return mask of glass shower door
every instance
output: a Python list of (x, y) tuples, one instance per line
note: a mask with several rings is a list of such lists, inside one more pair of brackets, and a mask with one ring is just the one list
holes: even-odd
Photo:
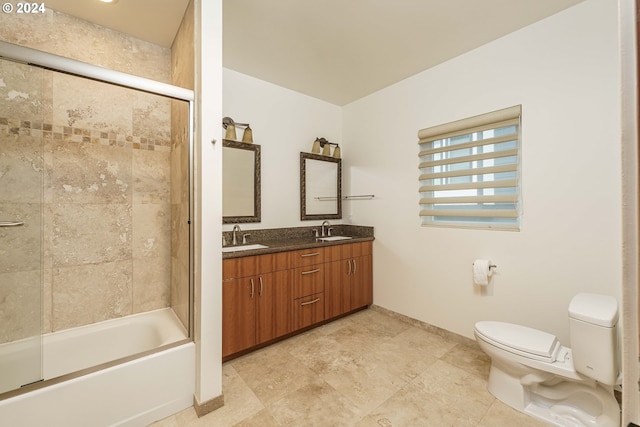
[(43, 133), (47, 131), (44, 123), (44, 112), (47, 108), (43, 93), (45, 71), (32, 66), (0, 59), (0, 394), (42, 380), (42, 302), (44, 269), (43, 260), (43, 208), (44, 142)]

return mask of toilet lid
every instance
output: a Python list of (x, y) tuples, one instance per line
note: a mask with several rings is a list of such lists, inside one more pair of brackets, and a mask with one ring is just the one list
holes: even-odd
[(555, 360), (556, 353), (560, 347), (560, 343), (554, 335), (534, 329), (519, 325), (494, 321), (481, 321), (476, 324), (476, 331), (481, 335), (506, 350), (516, 351), (517, 353), (537, 359), (551, 362)]

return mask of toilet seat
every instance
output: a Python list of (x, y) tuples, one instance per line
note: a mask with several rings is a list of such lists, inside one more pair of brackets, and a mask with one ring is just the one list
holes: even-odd
[(509, 323), (494, 321), (481, 321), (476, 323), (475, 328), (477, 336), (490, 344), (509, 352), (528, 358), (544, 362), (552, 363), (557, 360), (558, 353), (561, 347), (560, 343), (554, 335), (541, 331), (523, 326)]

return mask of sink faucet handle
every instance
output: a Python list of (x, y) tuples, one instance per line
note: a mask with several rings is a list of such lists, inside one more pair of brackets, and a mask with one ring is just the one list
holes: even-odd
[(225, 247), (226, 245), (226, 240), (224, 235), (222, 235), (222, 246)]
[(243, 233), (242, 240), (242, 244), (246, 244), (247, 243), (247, 239), (246, 238), (252, 234), (249, 233), (245, 233), (244, 235)]
[(331, 226), (329, 229), (328, 227), (327, 236), (332, 236), (332, 232), (333, 228)]
[(318, 229), (314, 229), (311, 231), (313, 231), (316, 238), (320, 237), (319, 236)]

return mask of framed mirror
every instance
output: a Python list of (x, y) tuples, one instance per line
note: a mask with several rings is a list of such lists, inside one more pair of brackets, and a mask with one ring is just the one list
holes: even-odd
[(341, 169), (341, 159), (334, 158), (316, 154), (300, 152), (300, 182), (301, 220), (342, 219)]
[(229, 140), (224, 139), (223, 147), (223, 223), (252, 223), (261, 221), (261, 150), (260, 145)]

